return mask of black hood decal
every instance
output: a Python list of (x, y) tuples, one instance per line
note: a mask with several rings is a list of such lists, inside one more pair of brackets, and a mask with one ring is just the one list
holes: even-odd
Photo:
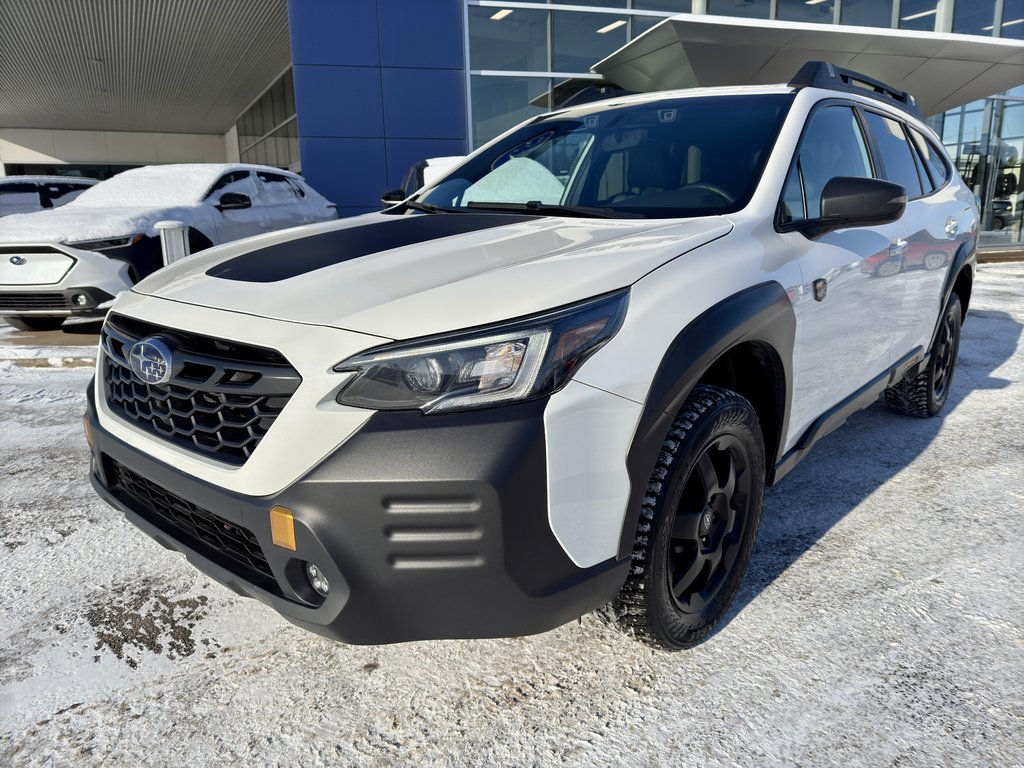
[(236, 281), (265, 283), (281, 281), (367, 255), (450, 236), (533, 220), (537, 217), (508, 214), (471, 213), (396, 215), (393, 220), (351, 227), (283, 242), (237, 256), (212, 267), (206, 272), (208, 276)]

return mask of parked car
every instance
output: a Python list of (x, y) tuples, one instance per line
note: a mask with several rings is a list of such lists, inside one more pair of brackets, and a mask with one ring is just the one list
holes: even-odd
[(75, 177), (47, 176), (9, 176), (0, 178), (0, 218), (11, 214), (30, 213), (55, 208), (68, 203), (75, 199), (81, 192), (99, 182), (95, 180)]
[[(445, 177), (391, 210), (228, 246), (160, 271), (122, 295), (107, 318), (85, 420), (95, 490), (139, 528), (236, 592), (261, 600), (300, 626), (351, 643), (517, 635), (546, 631), (608, 602), (617, 623), (649, 644), (674, 650), (700, 642), (722, 621), (745, 572), (758, 528), (765, 486), (780, 482), (820, 439), (881, 396), (899, 413), (933, 417), (947, 403), (976, 267), (977, 203), (909, 97), (867, 77), (818, 62), (806, 65), (788, 85), (700, 89), (624, 97), (567, 108), (531, 120), (480, 149)], [(948, 253), (946, 268), (903, 271), (881, 281), (861, 268), (878, 251), (896, 254), (923, 239)]]
[(160, 239), (155, 225), (164, 219), (184, 222), (193, 254), (214, 245), (290, 227), (337, 218), (337, 210), (297, 175), (269, 167), (239, 164), (185, 164), (147, 167), (125, 171), (82, 192), (77, 199), (57, 210), (9, 216), (0, 220), (0, 317), (21, 330), (57, 329), (68, 316), (102, 316), (112, 298), (163, 266)]
[(435, 182), (456, 166), (465, 160), (465, 156), (448, 156), (446, 157), (430, 158), (418, 162), (410, 166), (403, 179), (402, 186), (384, 193), (381, 198), (381, 203), (385, 208), (400, 203), (420, 189)]

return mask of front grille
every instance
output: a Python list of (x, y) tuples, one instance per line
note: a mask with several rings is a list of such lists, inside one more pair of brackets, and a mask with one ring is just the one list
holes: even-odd
[[(267, 433), (301, 381), (297, 373), (277, 351), (164, 328), (117, 315), (109, 315), (102, 331), (103, 369), (106, 401), (114, 412), (149, 432), (177, 445), (231, 464), (240, 465), (246, 461)], [(172, 378), (166, 385), (145, 384), (132, 373), (127, 359), (131, 348), (139, 339), (156, 335), (173, 349)]]
[(0, 293), (0, 312), (9, 311), (56, 310), (67, 310), (71, 308), (67, 295), (60, 293)]
[(116, 462), (111, 461), (116, 484), (121, 491), (146, 508), (140, 511), (135, 504), (132, 509), (145, 517), (156, 517), (152, 522), (165, 529), (169, 525), (174, 526), (179, 537), (192, 548), (267, 591), (279, 592), (276, 581), (258, 540), (250, 530), (230, 522), (187, 501)]

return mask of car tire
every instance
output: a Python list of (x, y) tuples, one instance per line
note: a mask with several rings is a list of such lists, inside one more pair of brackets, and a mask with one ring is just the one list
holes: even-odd
[(919, 417), (929, 417), (937, 415), (943, 408), (948, 397), (957, 361), (962, 321), (961, 304), (958, 296), (954, 293), (945, 310), (933, 346), (927, 367), (915, 376), (904, 379), (885, 390), (885, 401), (891, 409), (901, 414)]
[(703, 641), (724, 616), (746, 571), (761, 516), (765, 479), (765, 458), (762, 434), (757, 414), (746, 399), (731, 391), (711, 386), (697, 385), (678, 414), (665, 441), (652, 474), (635, 537), (630, 574), (610, 609), (618, 626), (651, 646), (667, 650), (687, 649)]
[(898, 261), (888, 260), (879, 265), (876, 271), (877, 276), (882, 277), (894, 276), (902, 272), (902, 262)]
[(25, 331), (42, 331), (57, 330), (63, 325), (65, 318), (61, 317), (4, 317), (3, 320), (8, 324), (18, 330)]

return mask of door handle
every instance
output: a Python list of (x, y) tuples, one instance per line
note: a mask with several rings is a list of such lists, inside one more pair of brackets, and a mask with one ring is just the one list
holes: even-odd
[(955, 237), (959, 228), (958, 221), (952, 216), (948, 218), (944, 229), (946, 233), (951, 239)]
[(897, 258), (902, 257), (903, 254), (908, 245), (908, 241), (904, 240), (900, 238), (892, 241), (889, 248), (889, 254), (891, 258)]

